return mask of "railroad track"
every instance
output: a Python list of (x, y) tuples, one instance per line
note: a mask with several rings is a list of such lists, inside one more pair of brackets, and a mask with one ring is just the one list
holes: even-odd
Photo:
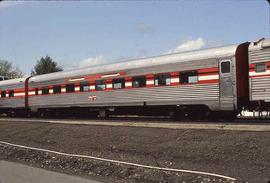
[(170, 119), (162, 117), (161, 118), (147, 117), (123, 117), (119, 118), (113, 117), (115, 118), (99, 119), (52, 119), (30, 118), (0, 118), (0, 122), (25, 122), (48, 123), (60, 124), (79, 125), (112, 126), (135, 127), (160, 128), (175, 129), (198, 129), (221, 130), (226, 130), (247, 131), (270, 131), (270, 120), (262, 120), (246, 118), (239, 118), (233, 121), (218, 121), (214, 122), (202, 121), (174, 121)]

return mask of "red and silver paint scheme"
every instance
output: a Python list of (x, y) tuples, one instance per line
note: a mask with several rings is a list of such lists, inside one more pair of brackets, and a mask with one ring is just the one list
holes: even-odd
[(249, 47), (249, 85), (250, 97), (250, 101), (255, 102), (257, 102), (261, 104), (270, 102), (270, 39), (262, 39), (251, 43)]
[[(32, 111), (60, 109), (65, 108), (108, 108), (149, 107), (184, 106), (194, 107), (203, 106), (212, 111), (228, 111), (235, 112), (240, 110), (244, 107), (250, 107), (250, 101), (261, 101), (270, 102), (268, 87), (270, 87), (269, 70), (270, 54), (269, 39), (250, 43), (248, 42), (234, 45), (177, 53), (163, 55), (98, 66), (35, 76), (23, 79), (4, 81), (0, 81), (0, 91), (14, 89), (14, 97), (9, 97), (1, 98), (0, 103), (1, 108), (10, 108), (23, 107), (28, 108)], [(155, 77), (160, 74), (164, 74), (170, 77), (170, 82), (162, 86), (155, 85)], [(180, 81), (183, 74), (190, 71), (195, 72), (196, 76), (194, 82), (186, 83)], [(145, 86), (136, 88), (133, 87), (133, 77), (145, 76)], [(262, 62), (266, 64), (266, 70), (263, 74), (255, 72), (254, 68), (256, 64)], [(115, 89), (112, 82), (116, 79), (123, 79), (125, 87), (120, 89)], [(79, 84), (86, 81), (90, 83), (88, 91), (81, 91)], [(71, 84), (75, 86), (73, 92), (68, 92), (66, 86)], [(103, 90), (97, 90), (95, 83), (98, 82), (102, 83)], [(42, 94), (42, 90), (45, 86), (47, 90), (46, 96)], [(58, 86), (58, 93), (54, 92), (54, 86)], [(16, 83), (12, 89), (12, 83)]]

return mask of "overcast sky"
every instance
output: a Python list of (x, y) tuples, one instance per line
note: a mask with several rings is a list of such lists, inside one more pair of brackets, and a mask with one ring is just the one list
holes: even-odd
[(117, 1), (109, 2), (104, 1), (98, 2), (68, 2), (64, 1), (54, 2), (0, 2), (0, 59), (8, 60), (17, 65), (27, 76), (37, 60), (43, 56), (49, 55), (66, 69), (100, 64), (141, 57), (152, 56), (167, 53), (238, 43), (255, 40), (264, 37), (269, 37), (269, 6), (265, 0), (245, 0), (204, 1), (150, 1), (146, 2), (142, 1), (132, 2)]

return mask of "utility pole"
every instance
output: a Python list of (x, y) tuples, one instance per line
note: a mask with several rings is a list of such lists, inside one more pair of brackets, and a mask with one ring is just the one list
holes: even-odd
[(268, 24), (269, 28), (269, 38), (270, 36), (270, 0), (266, 0), (269, 4), (269, 26)]

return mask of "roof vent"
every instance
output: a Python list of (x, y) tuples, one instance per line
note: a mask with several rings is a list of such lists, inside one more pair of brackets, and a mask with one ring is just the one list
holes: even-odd
[(261, 42), (262, 41), (266, 39), (264, 38), (262, 38), (258, 40), (253, 42), (254, 46), (255, 46)]

